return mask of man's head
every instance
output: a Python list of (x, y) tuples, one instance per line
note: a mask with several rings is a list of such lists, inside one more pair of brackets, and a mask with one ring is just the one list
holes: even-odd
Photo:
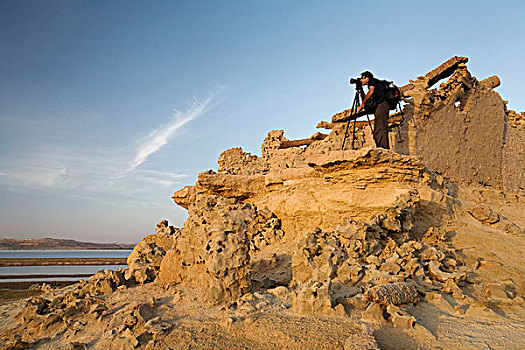
[(362, 85), (368, 85), (370, 79), (373, 78), (373, 74), (369, 71), (363, 71), (365, 72), (361, 73), (360, 81)]

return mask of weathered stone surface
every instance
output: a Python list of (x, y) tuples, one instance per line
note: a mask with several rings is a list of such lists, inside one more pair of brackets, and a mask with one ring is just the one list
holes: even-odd
[(404, 311), (400, 308), (396, 306), (392, 305), (388, 305), (386, 309), (394, 326), (399, 327), (406, 329), (410, 329), (414, 328), (416, 322), (416, 318)]
[[(253, 203), (259, 207), (268, 207), (281, 221), (282, 229), (291, 241), (306, 228), (312, 230), (318, 227), (324, 230), (330, 230), (341, 223), (341, 218), (348, 217), (365, 220), (382, 211), (394, 202), (398, 196), (415, 188), (420, 189), (429, 188), (423, 183), (434, 180), (432, 175), (427, 173), (423, 164), (415, 159), (379, 149), (364, 149), (342, 153), (338, 151), (324, 151), (314, 147), (298, 155), (289, 155), (296, 166), (282, 169), (273, 168), (282, 166), (280, 151), (287, 150), (268, 149), (266, 154), (270, 170), (259, 174), (246, 175), (208, 172), (200, 174), (199, 179), (191, 191), (186, 188), (174, 196), (176, 202), (184, 206), (195, 200), (196, 193), (211, 194), (240, 200)], [(435, 196), (430, 195), (429, 201), (436, 202), (444, 199), (445, 195), (438, 196), (439, 188)]]
[(291, 296), (292, 309), (296, 312), (303, 314), (332, 314), (333, 312), (331, 298), (331, 286), (330, 281), (322, 282), (318, 282), (310, 280), (306, 283), (304, 283), (297, 287), (295, 291)]
[(362, 316), (362, 320), (369, 323), (386, 323), (385, 314), (384, 316), (385, 311), (383, 306), (379, 304), (375, 303), (371, 303), (366, 309), (364, 312)]
[(247, 291), (251, 283), (249, 266), (251, 253), (282, 238), (283, 232), (280, 228), (280, 221), (267, 209), (260, 209), (252, 204), (243, 204), (234, 199), (228, 199), (211, 195), (200, 195), (190, 207), (189, 218), (184, 227), (174, 249), (168, 252), (161, 265), (159, 277), (161, 282), (166, 284), (174, 282), (189, 286), (197, 286), (202, 290), (203, 298), (212, 303), (221, 303), (235, 300)]
[(268, 169), (268, 164), (263, 159), (245, 152), (240, 148), (232, 148), (221, 153), (218, 160), (219, 165), (218, 172), (224, 172), (233, 175), (251, 175), (267, 171)]
[[(162, 235), (168, 239), (164, 239), (156, 235), (150, 235), (143, 238), (130, 254), (127, 261), (129, 266), (133, 266), (143, 264), (150, 264), (155, 266), (159, 266), (162, 259), (166, 251), (173, 248), (174, 242), (173, 238), (169, 236)], [(162, 242), (165, 240), (170, 242)], [(163, 246), (167, 248), (168, 249), (164, 249)]]

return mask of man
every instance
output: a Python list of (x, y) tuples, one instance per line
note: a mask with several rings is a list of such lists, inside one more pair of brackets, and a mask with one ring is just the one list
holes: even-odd
[(376, 147), (381, 147), (389, 150), (388, 126), (389, 104), (385, 98), (386, 86), (381, 82), (374, 78), (373, 73), (366, 71), (361, 74), (360, 81), (362, 85), (368, 86), (368, 91), (365, 97), (363, 89), (361, 92), (363, 101), (359, 109), (364, 109), (374, 114), (375, 118), (373, 135)]

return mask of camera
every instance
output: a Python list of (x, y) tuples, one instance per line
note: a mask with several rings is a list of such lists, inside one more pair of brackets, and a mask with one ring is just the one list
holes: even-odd
[(357, 86), (361, 85), (361, 82), (359, 78), (350, 78), (349, 82), (351, 83), (349, 84), (356, 84)]

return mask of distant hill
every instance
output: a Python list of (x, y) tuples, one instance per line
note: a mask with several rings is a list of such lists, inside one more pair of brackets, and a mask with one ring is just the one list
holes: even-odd
[(65, 250), (88, 249), (132, 249), (136, 244), (114, 243), (100, 243), (84, 242), (68, 239), (41, 238), (35, 239), (8, 239), (0, 238), (0, 250)]

